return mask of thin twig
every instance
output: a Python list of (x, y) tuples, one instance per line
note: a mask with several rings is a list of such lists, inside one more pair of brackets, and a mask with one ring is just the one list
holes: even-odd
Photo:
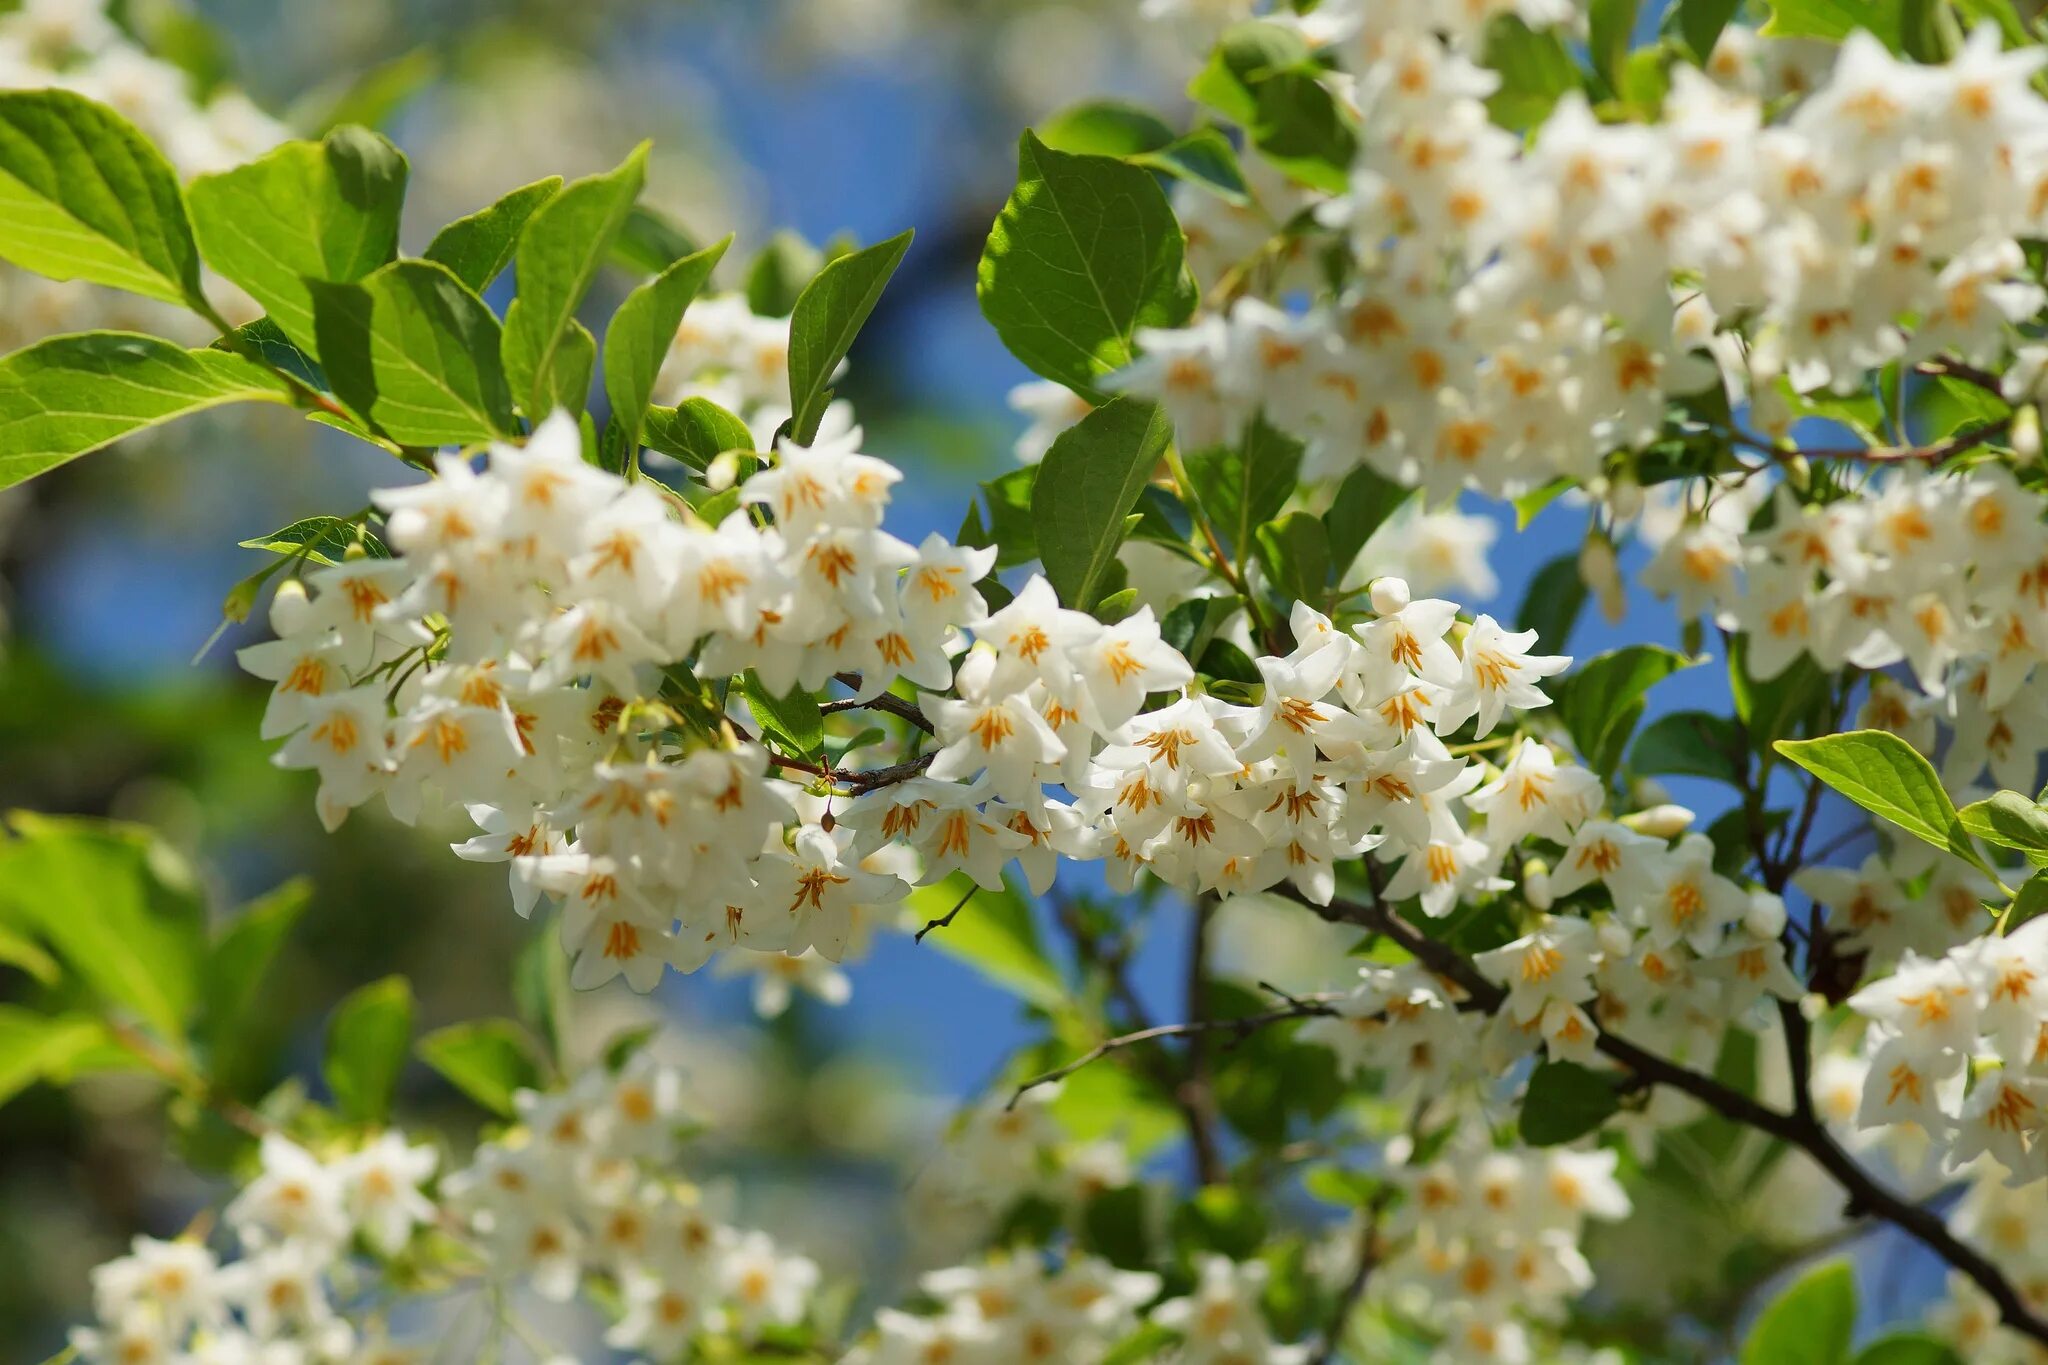
[[(893, 715), (908, 722), (928, 734), (935, 734), (935, 726), (924, 714), (916, 702), (885, 692), (869, 699), (847, 698), (824, 703), (819, 709), (826, 714), (853, 709), (870, 709)], [(834, 675), (836, 681), (857, 691), (865, 684), (858, 673), (844, 672)]]
[(1152, 1026), (1103, 1040), (1062, 1065), (1019, 1084), (1006, 1107), (1011, 1109), (1031, 1090), (1060, 1081), (1100, 1058), (1129, 1047), (1168, 1038), (1201, 1036), (1219, 1032), (1230, 1034), (1234, 1043), (1265, 1027), (1290, 1020), (1337, 1014), (1333, 1001), (1341, 997), (1308, 997), (1287, 1006), (1257, 1014), (1227, 1018), (1196, 1019), (1185, 1022)]
[(930, 920), (914, 934), (914, 942), (921, 943), (926, 934), (937, 928), (948, 927), (952, 924), (955, 918), (979, 889), (978, 885), (971, 885), (968, 889), (944, 916)]

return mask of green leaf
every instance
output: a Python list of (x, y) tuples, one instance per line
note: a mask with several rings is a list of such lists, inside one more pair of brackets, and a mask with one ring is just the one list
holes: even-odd
[(785, 317), (791, 315), (801, 291), (827, 262), (824, 253), (796, 233), (784, 230), (775, 232), (750, 264), (743, 287), (751, 311), (761, 317)]
[[(560, 338), (552, 370), (544, 387), (541, 403), (543, 412), (562, 410), (577, 414), (585, 426), (592, 420), (584, 410), (589, 400), (598, 357), (598, 348), (594, 335), (580, 322), (571, 318)], [(508, 371), (508, 382), (513, 382)]]
[(1046, 147), (1069, 154), (1126, 157), (1157, 151), (1172, 142), (1175, 136), (1170, 126), (1153, 113), (1129, 102), (1114, 100), (1095, 100), (1069, 107), (1041, 123), (1036, 132)]
[(14, 812), (7, 817), (16, 837), (0, 840), (0, 920), (39, 939), (104, 1003), (131, 1012), (166, 1041), (181, 1045), (199, 997), (205, 911), (187, 868), (149, 833), (137, 827), (85, 819)]
[(43, 985), (52, 985), (60, 978), (62, 970), (57, 960), (30, 938), (0, 924), (0, 964), (18, 969)]
[(788, 347), (793, 439), (799, 446), (812, 443), (832, 395), (828, 385), (911, 243), (913, 233), (908, 231), (881, 243), (834, 259), (805, 286), (792, 309)]
[(677, 261), (699, 250), (693, 237), (681, 226), (662, 213), (642, 203), (634, 206), (613, 242), (612, 257), (615, 262), (648, 274), (659, 274)]
[(87, 1014), (46, 1015), (20, 1006), (0, 1004), (0, 1105), (38, 1081), (63, 1082), (72, 1072), (73, 1064), (85, 1054), (107, 1046), (111, 1041), (105, 1025)]
[(1898, 737), (1880, 730), (1858, 730), (1810, 740), (1779, 740), (1774, 747), (1778, 752), (1860, 806), (1942, 850), (1951, 849), (1950, 833), (1958, 814), (1928, 759)]
[(414, 1015), (413, 991), (404, 977), (394, 975), (360, 988), (344, 998), (331, 1017), (326, 1032), (323, 1075), (343, 1118), (356, 1124), (377, 1124), (388, 1118), (396, 1092), (397, 1082), (410, 1046)]
[(1695, 662), (1662, 646), (1635, 645), (1599, 655), (1579, 666), (1562, 690), (1559, 707), (1563, 721), (1582, 757), (1603, 775), (1611, 773), (1620, 761), (1621, 750), (1642, 710), (1644, 696), (1652, 686)]
[(1741, 0), (1678, 0), (1676, 7), (1679, 30), (1696, 59), (1703, 65), (1709, 60), (1722, 32), (1740, 9)]
[(300, 557), (319, 565), (340, 563), (354, 545), (360, 544), (371, 558), (389, 558), (389, 551), (379, 539), (359, 522), (323, 515), (302, 519), (262, 537), (238, 542), (239, 547), (268, 551), (292, 557)]
[(1020, 146), (1018, 183), (992, 229), (979, 265), (977, 291), (982, 310), (1012, 354), (1037, 373), (1092, 396), (1096, 382), (1132, 359), (1132, 336), (1139, 327), (1173, 327), (1186, 319), (1195, 304), (1195, 289), (1184, 268), (1184, 240), (1158, 181), (1145, 169), (1108, 157), (1073, 155), (1052, 150), (1027, 131)]
[(1567, 1061), (1544, 1061), (1535, 1068), (1528, 1082), (1519, 1118), (1519, 1134), (1525, 1143), (1538, 1147), (1565, 1144), (1595, 1131), (1619, 1110), (1619, 1096), (1609, 1075)]
[(564, 181), (558, 176), (551, 176), (514, 190), (487, 207), (452, 222), (438, 232), (424, 253), (425, 259), (443, 264), (474, 293), (482, 294), (510, 263), (522, 232), (532, 215), (559, 192)]
[(316, 359), (291, 342), (267, 314), (216, 339), (211, 348), (241, 355), (282, 371), (316, 391), (332, 392), (324, 370)]
[(1857, 1312), (1854, 1269), (1849, 1261), (1836, 1258), (1804, 1274), (1763, 1309), (1742, 1348), (1739, 1365), (1840, 1365), (1848, 1360)]
[(1759, 36), (1770, 37), (1819, 39), (1837, 43), (1858, 29), (1870, 31), (1896, 50), (1898, 42), (1901, 0), (1774, 0), (1768, 0), (1769, 17), (1759, 31)]
[(171, 303), (204, 307), (198, 256), (176, 173), (151, 143), (111, 109), (65, 90), (0, 92), (0, 257), (47, 277), (107, 285)]
[(314, 302), (317, 347), (336, 396), (357, 414), (400, 444), (419, 446), (466, 445), (516, 433), (510, 394), (500, 356), (500, 326), (488, 307), (446, 266), (426, 260), (400, 260), (380, 268), (355, 284), (308, 283)]
[(1808, 655), (1802, 654), (1774, 678), (1760, 683), (1748, 675), (1746, 635), (1736, 635), (1729, 657), (1729, 683), (1738, 718), (1746, 725), (1754, 744), (1791, 735), (1796, 729), (1818, 729), (1828, 722), (1831, 679)]
[(1235, 25), (1223, 33), (1206, 67), (1192, 80), (1187, 93), (1242, 126), (1266, 159), (1294, 179), (1317, 189), (1338, 193), (1345, 188), (1356, 149), (1356, 134), (1347, 115), (1323, 82), (1308, 46), (1298, 33), (1270, 22), (1252, 21)]
[(1025, 466), (980, 484), (988, 507), (988, 518), (985, 525), (978, 525), (979, 508), (971, 508), (969, 531), (958, 542), (981, 548), (993, 544), (997, 549), (996, 568), (1001, 569), (1036, 560), (1038, 555), (1032, 509), (1039, 466)]
[(402, 154), (385, 139), (359, 126), (336, 128), (323, 142), (289, 142), (247, 165), (195, 180), (187, 192), (199, 248), (212, 266), (255, 298), (294, 345), (318, 357), (310, 281), (344, 283), (355, 282), (394, 259), (409, 166)]
[(2024, 852), (2031, 858), (2048, 855), (2048, 812), (2030, 798), (2013, 791), (1999, 791), (1991, 797), (1964, 806), (1957, 816), (1964, 830), (1994, 845)]
[(514, 260), (518, 292), (507, 314), (504, 331), (504, 368), (516, 401), (535, 422), (547, 416), (563, 393), (556, 371), (565, 347), (579, 346), (571, 339), (576, 313), (643, 187), (648, 144), (643, 143), (615, 170), (573, 181), (533, 212), (519, 240)]
[(1868, 1344), (1855, 1357), (1855, 1365), (1966, 1365), (1962, 1357), (1953, 1347), (1928, 1335), (1916, 1332), (1890, 1334)]
[(689, 398), (675, 408), (656, 406), (647, 408), (642, 439), (649, 447), (680, 460), (701, 473), (716, 456), (730, 450), (753, 451), (754, 437), (743, 420), (705, 398)]
[(267, 976), (288, 935), (311, 903), (312, 887), (306, 879), (293, 879), (251, 903), (222, 930), (208, 953), (202, 968), (202, 1011), (197, 1033), (208, 1044), (210, 1076), (231, 1094), (242, 1094), (255, 1084), (253, 1058), (272, 1040), (261, 1037), (253, 1015)]
[(1589, 28), (1588, 51), (1595, 69), (1606, 82), (1610, 90), (1618, 92), (1622, 89), (1621, 71), (1628, 54), (1636, 21), (1637, 0), (1591, 0), (1588, 15)]
[(1533, 575), (1515, 619), (1522, 629), (1535, 629), (1538, 633), (1537, 650), (1547, 653), (1565, 653), (1572, 632), (1588, 598), (1588, 593), (1578, 569), (1577, 553), (1566, 553), (1551, 559)]
[(2048, 910), (2048, 870), (2036, 872), (2023, 883), (2013, 898), (2005, 923), (2005, 929), (2009, 932)]
[(1518, 531), (1527, 529), (1539, 513), (1574, 485), (1572, 480), (1559, 477), (1515, 498), (1513, 504), (1516, 510), (1516, 527)]
[(1387, 478), (1369, 467), (1361, 465), (1345, 478), (1324, 518), (1332, 563), (1340, 580), (1348, 572), (1371, 537), (1408, 499), (1413, 491)]
[(441, 1028), (423, 1036), (415, 1047), (417, 1057), (464, 1094), (492, 1113), (508, 1119), (515, 1114), (513, 1095), (521, 1089), (535, 1089), (541, 1084), (541, 1070), (530, 1034), (516, 1022), (505, 1019), (482, 1019)]
[(291, 395), (282, 380), (242, 357), (214, 350), (188, 351), (163, 339), (130, 333), (92, 332), (51, 338), (0, 359), (0, 489), (7, 488), (135, 432), (227, 403), (248, 401), (288, 403)]
[(1201, 188), (1234, 205), (1243, 206), (1251, 202), (1251, 190), (1244, 177), (1235, 148), (1219, 130), (1209, 127), (1188, 134), (1156, 150), (1127, 156), (1131, 163), (1164, 173)]
[(679, 260), (627, 295), (606, 329), (603, 345), (604, 380), (612, 411), (610, 420), (622, 430), (628, 448), (637, 452), (644, 418), (659, 370), (677, 333), (684, 313), (732, 242), (730, 234), (724, 240)]
[(1148, 1192), (1144, 1183), (1133, 1184), (1102, 1190), (1087, 1198), (1080, 1207), (1080, 1248), (1123, 1269), (1144, 1269), (1150, 1262), (1150, 1235), (1147, 1216)]
[(1486, 102), (1493, 121), (1510, 129), (1526, 129), (1542, 123), (1563, 94), (1583, 88), (1584, 80), (1561, 35), (1554, 29), (1532, 30), (1516, 14), (1497, 15), (1486, 31), (1480, 64), (1500, 74), (1501, 86)]
[(1307, 512), (1294, 512), (1261, 526), (1255, 534), (1256, 555), (1270, 583), (1286, 601), (1307, 603), (1320, 609), (1328, 595), (1328, 581), (1332, 558), (1322, 520)]
[(1676, 775), (1705, 777), (1740, 786), (1743, 779), (1741, 735), (1734, 723), (1727, 718), (1703, 711), (1685, 711), (1662, 716), (1639, 733), (1628, 756), (1631, 770), (1644, 775)]
[[(921, 944), (964, 962), (1008, 992), (1051, 1013), (1069, 1004), (1070, 991), (1060, 972), (1045, 952), (1027, 900), (1008, 884), (1001, 892), (976, 889), (951, 922), (926, 934)], [(964, 873), (956, 873), (938, 882), (915, 889), (907, 900), (908, 918), (920, 925), (945, 917), (975, 885)]]
[(1196, 502), (1233, 555), (1241, 557), (1252, 549), (1256, 527), (1276, 516), (1296, 486), (1304, 445), (1260, 419), (1249, 425), (1238, 445), (1215, 447), (1186, 454), (1185, 463)]
[(750, 669), (742, 677), (742, 692), (749, 710), (764, 732), (778, 737), (789, 750), (806, 757), (821, 752), (823, 738), (822, 717), (816, 698), (802, 688), (794, 688), (787, 697), (778, 697), (768, 692), (756, 673)]
[(1171, 426), (1158, 406), (1138, 400), (1120, 397), (1096, 409), (1057, 438), (1043, 459), (1030, 504), (1036, 547), (1048, 579), (1066, 605), (1078, 610), (1089, 610), (1125, 536), (1126, 519), (1166, 450)]

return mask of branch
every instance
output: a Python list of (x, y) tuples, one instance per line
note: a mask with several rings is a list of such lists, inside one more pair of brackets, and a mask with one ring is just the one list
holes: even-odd
[(2004, 435), (2010, 427), (2013, 418), (2006, 417), (1977, 426), (1969, 431), (1928, 445), (1899, 447), (1852, 446), (1790, 448), (1738, 430), (1730, 434), (1733, 442), (1781, 462), (1799, 458), (1840, 460), (1876, 464), (1889, 464), (1922, 461), (1936, 464)]
[[(820, 706), (821, 713), (827, 714), (854, 709), (870, 709), (893, 715), (908, 722), (928, 734), (935, 734), (935, 727), (924, 715), (916, 702), (885, 692), (865, 701), (854, 698), (841, 699), (824, 703)], [(844, 672), (833, 675), (836, 681), (857, 691), (865, 684), (858, 673)]]
[(1334, 1002), (1342, 996), (1299, 997), (1291, 1004), (1261, 1013), (1230, 1018), (1201, 1019), (1149, 1027), (1106, 1039), (1061, 1066), (1019, 1084), (1005, 1108), (1012, 1108), (1031, 1090), (1060, 1081), (1102, 1057), (1129, 1047), (1172, 1037), (1195, 1037), (1217, 1032), (1229, 1033), (1233, 1045), (1260, 1029), (1281, 1022), (1315, 1016), (1329, 1016), (1337, 1014)]
[[(1802, 1087), (1791, 1114), (1772, 1108), (1725, 1084), (1644, 1049), (1615, 1034), (1600, 1031), (1595, 1046), (1644, 1082), (1684, 1092), (1723, 1116), (1763, 1132), (1807, 1153), (1849, 1196), (1849, 1213), (1874, 1216), (1904, 1231), (1969, 1278), (1998, 1306), (2004, 1325), (2038, 1343), (2048, 1346), (2048, 1321), (2030, 1308), (2017, 1288), (1990, 1259), (1955, 1235), (1938, 1214), (1884, 1187), (1843, 1149), (1815, 1114)], [(1506, 995), (1457, 950), (1433, 939), (1383, 905), (1339, 901), (1320, 907), (1292, 892), (1282, 892), (1326, 918), (1371, 928), (1390, 937), (1433, 972), (1463, 988), (1476, 1004), (1489, 1012), (1498, 1009)], [(1800, 1019), (1792, 1038), (1804, 1051), (1804, 1016), (1793, 1006), (1786, 1012)]]
[(971, 885), (968, 889), (948, 912), (944, 916), (930, 920), (914, 934), (914, 942), (921, 943), (924, 937), (934, 929), (951, 926), (955, 918), (979, 889), (978, 885)]

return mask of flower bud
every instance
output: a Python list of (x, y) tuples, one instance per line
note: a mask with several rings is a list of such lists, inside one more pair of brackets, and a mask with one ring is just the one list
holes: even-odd
[(1759, 889), (1752, 892), (1743, 919), (1744, 929), (1754, 937), (1763, 940), (1775, 939), (1783, 931), (1787, 918), (1786, 907), (1781, 897), (1767, 890)]
[(1370, 589), (1370, 599), (1373, 610), (1381, 616), (1398, 613), (1410, 604), (1411, 598), (1409, 587), (1403, 578), (1388, 576), (1374, 580)]
[(1598, 925), (1596, 935), (1602, 952), (1611, 958), (1626, 958), (1634, 949), (1634, 935), (1627, 925), (1614, 918), (1607, 918)]
[(1611, 624), (1618, 624), (1626, 614), (1625, 592), (1615, 551), (1612, 544), (1604, 535), (1588, 535), (1583, 543), (1578, 559), (1578, 569), (1581, 580), (1598, 601), (1604, 618)]
[(1522, 887), (1526, 899), (1533, 908), (1540, 911), (1548, 911), (1554, 902), (1554, 897), (1551, 891), (1547, 865), (1540, 860), (1530, 860), (1523, 866)]
[(1694, 821), (1696, 813), (1685, 807), (1672, 803), (1664, 803), (1622, 817), (1620, 823), (1637, 832), (1656, 838), (1669, 839), (1684, 833)]
[(270, 610), (269, 620), (274, 633), (281, 637), (294, 635), (304, 628), (313, 611), (304, 583), (294, 577), (281, 583), (275, 593)]
[(1672, 799), (1668, 790), (1662, 783), (1651, 777), (1639, 777), (1630, 784), (1630, 794), (1633, 804), (1641, 809), (1668, 803)]
[(2031, 404), (2018, 409), (2013, 420), (2010, 439), (2013, 450), (2021, 463), (2033, 463), (2040, 460), (2042, 449), (2039, 409)]
[(1622, 474), (1615, 479), (1608, 498), (1608, 505), (1614, 520), (1621, 521), (1633, 519), (1643, 511), (1644, 495), (1640, 484), (1627, 474)]
[(737, 450), (728, 450), (716, 455), (706, 468), (705, 479), (707, 485), (713, 492), (721, 492), (731, 487), (737, 477), (740, 455)]

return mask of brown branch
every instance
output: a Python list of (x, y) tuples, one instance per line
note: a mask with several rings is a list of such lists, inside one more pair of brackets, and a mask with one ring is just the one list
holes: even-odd
[[(823, 703), (820, 708), (821, 713), (827, 714), (856, 709), (876, 710), (898, 717), (929, 734), (935, 734), (935, 728), (916, 702), (885, 692), (865, 701), (853, 697)], [(834, 675), (836, 681), (857, 691), (865, 684), (858, 673), (844, 672)]]
[[(1818, 1118), (1803, 1087), (1797, 1087), (1794, 1112), (1787, 1113), (1765, 1105), (1711, 1077), (1650, 1052), (1613, 1033), (1599, 1031), (1594, 1046), (1646, 1083), (1684, 1092), (1721, 1115), (1772, 1136), (1807, 1153), (1849, 1195), (1849, 1214), (1873, 1216), (1907, 1233), (1973, 1281), (1998, 1308), (2005, 1326), (2038, 1343), (2048, 1346), (2048, 1321), (2033, 1310), (2003, 1271), (1984, 1254), (1955, 1235), (1939, 1214), (1886, 1188), (1846, 1152)], [(1326, 918), (1371, 928), (1393, 939), (1432, 972), (1460, 986), (1477, 1005), (1490, 1012), (1499, 1008), (1507, 995), (1456, 949), (1433, 939), (1384, 905), (1339, 901), (1319, 907), (1294, 893), (1285, 893)], [(1794, 1005), (1784, 1012), (1799, 1021), (1788, 1035), (1802, 1054), (1805, 1050), (1805, 1020)]]
[(120, 1019), (110, 1017), (104, 1020), (109, 1036), (172, 1088), (246, 1134), (260, 1138), (274, 1130), (272, 1124), (194, 1069), (186, 1059), (140, 1027)]
[(944, 916), (932, 919), (914, 934), (914, 942), (921, 943), (924, 937), (935, 929), (950, 926), (956, 917), (972, 898), (978, 889), (978, 885), (971, 885), (968, 889)]
[(1738, 430), (1730, 434), (1730, 441), (1781, 462), (1797, 459), (1830, 459), (1875, 464), (1891, 464), (1921, 461), (1936, 464), (2004, 435), (2010, 427), (2012, 418), (2006, 417), (1977, 426), (1969, 431), (1928, 445), (1899, 447), (1857, 446), (1790, 448)]
[[(1217, 1136), (1220, 1116), (1210, 1073), (1207, 1030), (1198, 1029), (1188, 1034), (1184, 1076), (1178, 1089), (1183, 1111), (1187, 1116), (1199, 1183), (1206, 1186), (1223, 1182), (1227, 1174)], [(1208, 1021), (1208, 1002), (1206, 989), (1208, 933), (1216, 904), (1214, 897), (1204, 896), (1193, 906), (1193, 923), (1186, 967), (1185, 1004), (1190, 1022), (1201, 1023)]]
[(1291, 1020), (1337, 1014), (1334, 1003), (1340, 996), (1299, 997), (1294, 1003), (1262, 1013), (1228, 1018), (1213, 1018), (1153, 1026), (1105, 1039), (1064, 1064), (1020, 1083), (1005, 1108), (1013, 1108), (1028, 1091), (1065, 1079), (1082, 1068), (1116, 1051), (1167, 1038), (1180, 1037), (1195, 1038), (1218, 1032), (1229, 1034), (1234, 1045), (1263, 1027)]

